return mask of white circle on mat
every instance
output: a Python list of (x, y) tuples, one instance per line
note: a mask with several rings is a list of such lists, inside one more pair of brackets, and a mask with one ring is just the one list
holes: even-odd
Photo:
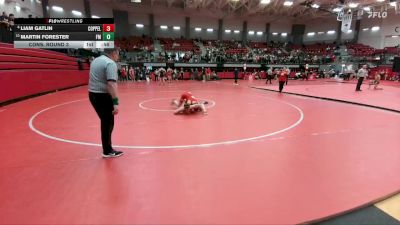
[[(285, 104), (293, 108), (298, 112), (299, 116), (298, 120), (289, 126), (285, 128), (272, 132), (253, 137), (251, 137), (240, 139), (209, 143), (200, 144), (184, 145), (158, 145), (154, 146), (148, 145), (113, 145), (113, 147), (127, 149), (171, 149), (188, 148), (209, 147), (221, 145), (227, 145), (234, 144), (251, 141), (268, 137), (285, 132), (296, 127), (302, 122), (304, 118), (304, 114), (302, 110), (297, 106), (287, 102), (274, 99), (266, 97), (265, 98)], [(88, 99), (82, 99), (80, 100), (71, 101), (48, 107), (36, 113), (30, 118), (29, 122), (29, 126), (31, 130), (40, 135), (44, 137), (49, 139), (66, 143), (82, 145), (91, 146), (101, 147), (102, 145), (98, 143), (85, 142), (65, 139), (53, 136), (37, 129), (33, 124), (34, 120), (41, 114), (52, 109), (66, 105), (86, 100)]]
[[(173, 112), (176, 110), (172, 109), (159, 109), (147, 107), (146, 108), (145, 103), (146, 103), (154, 101), (163, 100), (172, 100), (169, 98), (155, 98), (151, 99), (145, 100), (139, 103), (139, 106), (141, 109), (154, 111), (163, 112)], [(199, 98), (198, 99), (203, 101), (207, 101), (209, 104), (206, 105), (207, 110), (208, 109), (214, 107), (216, 105), (215, 101)]]

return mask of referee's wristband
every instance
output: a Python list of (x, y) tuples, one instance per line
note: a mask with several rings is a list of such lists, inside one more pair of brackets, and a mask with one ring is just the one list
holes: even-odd
[(119, 99), (116, 97), (117, 98), (113, 98), (112, 101), (113, 101), (113, 105), (119, 105)]

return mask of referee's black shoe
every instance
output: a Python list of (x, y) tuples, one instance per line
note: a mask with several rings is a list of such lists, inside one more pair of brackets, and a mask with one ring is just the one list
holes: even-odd
[(106, 154), (102, 153), (104, 154), (102, 154), (103, 158), (113, 158), (118, 157), (123, 155), (124, 153), (121, 151), (112, 150), (110, 153)]

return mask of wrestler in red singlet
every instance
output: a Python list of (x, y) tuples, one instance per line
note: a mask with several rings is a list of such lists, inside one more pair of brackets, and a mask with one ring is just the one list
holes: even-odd
[(197, 97), (196, 99), (194, 96), (190, 93), (192, 92), (186, 92), (182, 94), (180, 99), (179, 102), (179, 106), (186, 102), (188, 102), (190, 100), (191, 103), (189, 104), (194, 104), (198, 103)]

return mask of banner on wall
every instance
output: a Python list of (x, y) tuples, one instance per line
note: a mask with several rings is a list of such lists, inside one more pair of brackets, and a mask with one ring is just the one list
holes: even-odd
[(358, 10), (357, 13), (357, 20), (361, 20), (364, 14), (364, 10)]
[(400, 2), (396, 4), (398, 5), (395, 6), (395, 14), (400, 15)]
[(347, 12), (349, 13), (345, 13), (342, 17), (342, 21), (341, 19), (342, 22), (341, 31), (345, 33), (347, 33), (351, 28), (352, 18), (352, 14), (353, 16), (352, 12)]
[(344, 14), (344, 9), (343, 9), (338, 13), (337, 17), (337, 21), (342, 21)]

